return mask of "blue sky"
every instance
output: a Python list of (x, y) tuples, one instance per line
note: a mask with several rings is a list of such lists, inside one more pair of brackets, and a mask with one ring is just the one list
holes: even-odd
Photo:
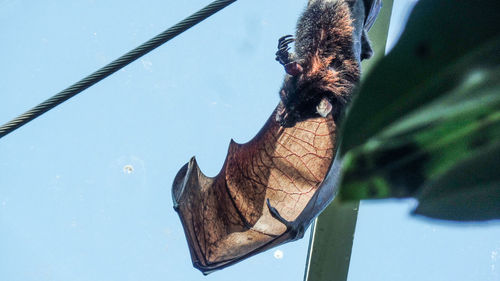
[[(274, 61), (277, 38), (292, 33), (305, 1), (238, 1), (214, 16), (36, 120), (0, 140), (0, 280), (263, 280), (302, 280), (309, 234), (302, 240), (279, 247), (283, 254), (281, 260), (274, 257), (274, 249), (206, 277), (192, 267), (186, 242), (177, 214), (172, 209), (170, 187), (177, 170), (194, 155), (205, 174), (213, 176), (221, 169), (231, 137), (241, 143), (253, 138), (277, 103), (284, 69)], [(61, 0), (32, 1), (0, 0), (0, 33), (2, 37), (0, 75), (0, 123), (4, 123), (157, 34), (210, 2), (208, 1), (124, 1)], [(362, 202), (348, 280), (500, 280), (500, 223), (458, 225), (425, 220), (409, 216), (413, 201)], [(395, 9), (404, 9), (405, 1), (395, 0)], [(398, 20), (390, 30), (397, 35)], [(129, 174), (124, 168), (128, 165), (134, 168)], [(404, 18), (404, 13), (396, 11), (398, 18)]]

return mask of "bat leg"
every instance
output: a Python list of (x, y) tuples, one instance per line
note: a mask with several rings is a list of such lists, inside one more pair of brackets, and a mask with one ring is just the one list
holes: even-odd
[(296, 240), (301, 238), (304, 236), (305, 230), (304, 226), (299, 222), (295, 221), (289, 221), (282, 217), (277, 209), (271, 206), (270, 201), (268, 198), (266, 202), (269, 210), (272, 216), (279, 221), (284, 224), (287, 228), (287, 232), (291, 238), (291, 240)]

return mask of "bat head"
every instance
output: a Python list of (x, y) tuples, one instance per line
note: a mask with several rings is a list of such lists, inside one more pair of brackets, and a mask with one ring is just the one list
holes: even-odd
[(296, 123), (311, 118), (320, 117), (325, 117), (332, 112), (334, 120), (338, 117), (341, 110), (347, 102), (347, 98), (343, 97), (348, 90), (341, 82), (341, 75), (333, 69), (326, 67), (327, 68), (310, 69), (306, 69), (296, 76), (288, 75), (280, 92), (281, 101), (276, 113), (276, 120), (284, 127), (293, 127)]

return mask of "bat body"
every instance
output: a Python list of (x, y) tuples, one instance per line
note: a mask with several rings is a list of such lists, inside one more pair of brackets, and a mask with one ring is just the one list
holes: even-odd
[[(301, 238), (311, 222), (327, 205), (333, 198), (336, 190), (335, 184), (339, 167), (338, 162), (334, 161), (337, 142), (337, 122), (359, 77), (359, 63), (369, 48), (366, 38), (367, 19), (372, 17), (371, 10), (378, 12), (380, 1), (342, 0), (312, 0), (298, 22), (294, 54), (288, 53), (289, 36), (280, 40), (277, 60), (284, 65), (287, 73), (280, 94), (281, 102), (258, 134), (246, 144), (231, 142), (226, 160), (219, 174), (214, 178), (204, 176), (193, 157), (178, 173), (174, 180), (172, 192), (175, 209), (179, 214), (185, 232), (194, 266), (206, 274), (283, 243)], [(365, 2), (369, 4), (369, 12), (365, 11)]]
[[(326, 117), (331, 112), (334, 120), (338, 120), (350, 99), (350, 95), (360, 76), (360, 60), (371, 57), (372, 51), (368, 41), (365, 27), (369, 28), (373, 22), (370, 12), (366, 15), (362, 1), (350, 0), (343, 1), (335, 0), (310, 0), (308, 7), (298, 21), (296, 39), (292, 39), (291, 36), (285, 36), (280, 39), (276, 60), (283, 64), (288, 75), (285, 78), (280, 93), (281, 102), (277, 110), (276, 120), (284, 127), (294, 126), (296, 122), (318, 116)], [(295, 40), (295, 54), (288, 53), (288, 44)], [(368, 21), (362, 22), (359, 18), (365, 13)], [(375, 6), (380, 8), (380, 4)]]

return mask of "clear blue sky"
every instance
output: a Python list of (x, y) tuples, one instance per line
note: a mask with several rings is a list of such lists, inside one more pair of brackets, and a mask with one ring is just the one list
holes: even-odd
[[(250, 280), (302, 280), (309, 234), (302, 240), (278, 248), (283, 252), (283, 259), (274, 258), (274, 249), (206, 277), (192, 267), (186, 242), (177, 214), (172, 209), (170, 187), (177, 170), (195, 154), (205, 175), (215, 175), (222, 166), (230, 138), (243, 143), (255, 135), (276, 105), (283, 74), (282, 68), (273, 60), (278, 37), (293, 33), (296, 20), (306, 1), (240, 1), (31, 123), (0, 140), (0, 280)], [(58, 0), (34, 1), (0, 0), (0, 60), (0, 123), (4, 123), (145, 41), (211, 1), (130, 1)], [(469, 280), (500, 281), (500, 223), (458, 225), (424, 220), (409, 216), (412, 200), (362, 204), (355, 240), (349, 280)], [(394, 7), (404, 9), (405, 0), (396, 1)], [(127, 164), (134, 168), (130, 174), (123, 171)], [(404, 13), (398, 12), (398, 18), (404, 18)]]

